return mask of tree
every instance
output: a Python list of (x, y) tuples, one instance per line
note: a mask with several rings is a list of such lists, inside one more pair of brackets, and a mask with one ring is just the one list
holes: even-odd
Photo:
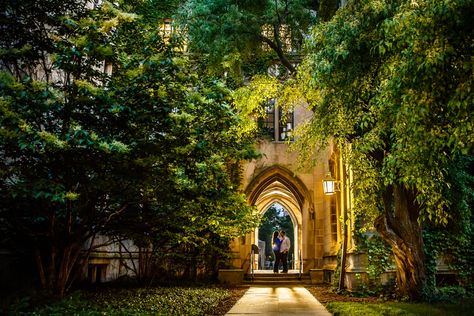
[(304, 0), (290, 1), (284, 0), (252, 1), (239, 1), (191, 0), (185, 2), (176, 17), (181, 28), (186, 30), (190, 53), (197, 54), (206, 61), (210, 72), (220, 76), (224, 76), (229, 85), (235, 89), (235, 105), (242, 115), (249, 118), (244, 126), (244, 131), (255, 131), (259, 129), (255, 120), (265, 115), (265, 105), (272, 99), (277, 99), (278, 107), (286, 113), (302, 102), (294, 81), (303, 51), (302, 45), (312, 26), (317, 27), (319, 22), (327, 20), (335, 13), (339, 2), (335, 0), (313, 1)]
[[(49, 1), (6, 2), (2, 10), (8, 32), (2, 34), (2, 70), (0, 74), (0, 194), (2, 201), (0, 212), (2, 244), (15, 251), (23, 250), (35, 259), (41, 285), (48, 293), (62, 296), (71, 284), (85, 242), (96, 235), (115, 233), (139, 241), (151, 234), (156, 243), (202, 247), (212, 239), (217, 240), (239, 235), (254, 225), (255, 218), (231, 176), (231, 167), (240, 159), (255, 157), (249, 138), (239, 138), (234, 129), (239, 129), (240, 118), (230, 106), (231, 100), (224, 84), (211, 78), (200, 81), (187, 60), (162, 40), (156, 27), (141, 22), (139, 17), (108, 3), (88, 9), (80, 2), (71, 1), (66, 11), (61, 3), (56, 6)], [(103, 71), (104, 63), (113, 66), (113, 74)]]
[(289, 72), (294, 73), (296, 69), (291, 56), (298, 53), (306, 33), (311, 25), (316, 21), (315, 13), (318, 8), (314, 1), (300, 0), (295, 1), (279, 0), (257, 1), (242, 1), (228, 0), (224, 1), (206, 0), (192, 0), (186, 2), (180, 13), (180, 22), (187, 30), (190, 42), (190, 50), (196, 53), (209, 55), (210, 64), (219, 70), (226, 70), (239, 69), (241, 64), (266, 56), (267, 61), (262, 69), (265, 74), (272, 59), (277, 58), (280, 62)]
[[(124, 158), (128, 150), (127, 146), (104, 134), (103, 122), (98, 114), (101, 106), (107, 107), (104, 88), (90, 82), (101, 82), (107, 78), (97, 67), (111, 56), (111, 49), (107, 37), (111, 35), (110, 28), (102, 30), (109, 18), (125, 21), (130, 17), (104, 12), (100, 16), (96, 10), (96, 22), (84, 19), (87, 15), (83, 2), (58, 3), (25, 1), (20, 4), (16, 2), (4, 2), (1, 12), (6, 30), (2, 35), (1, 108), (1, 135), (0, 148), (2, 167), (0, 191), (3, 203), (1, 208), (2, 228), (2, 241), (13, 247), (12, 251), (23, 250), (35, 260), (41, 285), (47, 292), (62, 295), (68, 286), (83, 243), (111, 219), (126, 209), (126, 204), (108, 197), (115, 190), (120, 190), (121, 185), (105, 187), (120, 166), (116, 163)], [(76, 21), (84, 23), (81, 28)]]
[(321, 0), (319, 4), (319, 9), (318, 14), (321, 21), (326, 22), (330, 20), (336, 12), (336, 11), (338, 7), (338, 2), (340, 1), (326, 0)]
[(336, 14), (332, 20), (314, 29), (308, 42), (308, 55), (300, 68), (300, 80), (314, 114), (311, 120), (301, 131), (300, 143), (305, 151), (309, 146), (324, 147), (330, 137), (351, 150), (350, 164), (353, 168), (357, 211), (376, 216), (375, 227), (384, 240), (391, 245), (397, 269), (397, 282), (400, 294), (415, 299), (421, 299), (426, 281), (426, 270), (423, 251), (422, 227), (420, 223), (429, 219), (446, 225), (451, 219), (451, 200), (443, 193), (452, 186), (447, 170), (456, 156), (472, 155), (474, 119), (472, 115), (473, 105), (472, 47), (473, 29), (470, 20), (474, 7), (471, 0), (453, 1), (390, 1), (386, 3), (369, 0), (351, 2)]
[[(124, 231), (135, 240), (151, 244), (156, 257), (169, 258), (178, 272), (195, 278), (198, 270), (213, 274), (217, 272), (220, 258), (226, 257), (230, 239), (243, 234), (253, 228), (257, 221), (243, 194), (238, 191), (240, 186), (240, 161), (257, 157), (250, 134), (241, 133), (242, 119), (231, 106), (232, 99), (229, 91), (222, 82), (204, 72), (199, 59), (190, 61), (175, 48), (181, 47), (179, 34), (174, 35), (164, 51), (170, 66), (168, 71), (162, 70), (162, 63), (154, 60), (163, 48), (159, 31), (156, 27), (156, 17), (167, 17), (170, 13), (150, 10), (153, 1), (133, 7), (131, 11), (142, 12), (139, 23), (130, 26), (122, 33), (121, 42), (127, 55), (132, 57), (127, 60), (127, 67), (116, 72), (117, 83), (113, 85), (120, 90), (125, 100), (144, 91), (156, 91), (161, 98), (151, 95), (142, 97), (140, 109), (165, 108), (170, 112), (159, 132), (162, 137), (153, 141), (161, 145), (157, 147), (166, 174), (155, 176), (151, 173), (149, 178), (153, 186), (152, 195), (147, 198), (146, 206), (140, 212), (141, 220), (137, 222), (134, 215), (114, 227), (114, 232), (120, 233)], [(149, 69), (130, 78), (128, 68), (135, 69), (149, 64)], [(168, 92), (163, 89), (163, 81), (169, 82), (172, 89)], [(141, 116), (153, 118), (157, 115), (141, 114)], [(165, 259), (161, 267), (168, 265)], [(170, 150), (163, 154), (163, 148)], [(166, 177), (168, 182), (162, 183)]]

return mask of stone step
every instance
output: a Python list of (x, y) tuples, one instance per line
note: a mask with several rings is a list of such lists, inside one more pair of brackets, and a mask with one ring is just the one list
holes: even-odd
[[(254, 277), (257, 278), (271, 278), (269, 279), (278, 278), (296, 278), (300, 277), (300, 274), (296, 273), (254, 273)], [(301, 277), (308, 277), (309, 279), (309, 274), (305, 273), (307, 274), (301, 274)], [(247, 276), (250, 276), (250, 274), (247, 274)]]
[(283, 282), (279, 283), (273, 282), (263, 282), (257, 281), (253, 282), (247, 281), (242, 283), (241, 282), (241, 286), (247, 287), (256, 286), (275, 287), (282, 287), (305, 286), (309, 286), (312, 284), (309, 282)]
[(309, 274), (301, 274), (292, 272), (288, 273), (271, 273), (267, 272), (265, 273), (259, 272), (253, 274), (253, 278), (251, 274), (246, 274), (244, 284), (259, 285), (263, 285), (268, 286), (273, 285), (277, 286), (290, 285), (301, 285), (310, 284), (311, 280)]
[(308, 277), (304, 277), (300, 278), (296, 277), (279, 277), (271, 278), (263, 277), (265, 278), (260, 277), (256, 277), (246, 276), (245, 279), (248, 280), (252, 280), (271, 281), (285, 281), (304, 280), (310, 280), (310, 278)]
[(249, 285), (275, 285), (279, 286), (288, 285), (302, 285), (311, 284), (311, 280), (309, 279), (304, 279), (298, 280), (300, 279), (282, 280), (261, 279), (255, 279), (253, 280), (249, 279), (244, 281), (244, 284)]
[(256, 277), (252, 278), (251, 276), (247, 276), (243, 279), (247, 280), (251, 280), (268, 281), (276, 281), (274, 282), (280, 281), (289, 281), (312, 280), (308, 277), (304, 277), (300, 278), (295, 277), (277, 278), (262, 278)]

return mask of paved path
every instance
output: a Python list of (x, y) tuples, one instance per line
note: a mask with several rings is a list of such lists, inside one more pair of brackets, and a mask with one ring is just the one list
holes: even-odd
[(325, 308), (308, 290), (301, 286), (251, 286), (244, 295), (232, 308), (226, 315), (232, 316), (247, 315), (281, 315), (306, 315), (329, 316), (331, 315)]

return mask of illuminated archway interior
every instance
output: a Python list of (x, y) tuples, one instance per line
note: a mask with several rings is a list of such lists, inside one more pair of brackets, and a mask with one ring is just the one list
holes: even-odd
[[(270, 177), (263, 181), (256, 191), (258, 194), (253, 195), (254, 203), (260, 215), (264, 216), (267, 211), (273, 207), (280, 209), (291, 219), (293, 233), (291, 237), (291, 247), (289, 256), (291, 265), (289, 269), (298, 269), (300, 262), (301, 238), (302, 234), (301, 230), (302, 224), (302, 199), (296, 190), (286, 178), (278, 177)], [(254, 256), (254, 266), (258, 269), (268, 269), (269, 264), (266, 255), (267, 249), (260, 249), (258, 256)], [(259, 228), (257, 227), (252, 237), (252, 243), (259, 246)], [(265, 248), (272, 246), (265, 243)], [(260, 242), (259, 248), (261, 248), (262, 242)]]
[[(258, 260), (258, 270), (272, 270), (275, 258), (272, 248), (272, 236), (275, 231), (285, 231), (286, 235), (291, 240), (291, 249), (294, 249), (294, 224), (289, 213), (284, 206), (277, 202), (275, 202), (264, 212), (260, 226), (258, 228), (258, 247), (260, 248)], [(295, 269), (294, 265), (295, 261), (294, 253), (290, 251), (290, 255), (288, 259), (290, 269)]]

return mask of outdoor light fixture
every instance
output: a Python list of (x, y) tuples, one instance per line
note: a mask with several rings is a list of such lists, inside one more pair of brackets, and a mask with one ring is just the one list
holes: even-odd
[(326, 176), (323, 180), (323, 190), (325, 195), (332, 195), (336, 193), (336, 191), (340, 191), (340, 181), (336, 181), (332, 176), (330, 172), (328, 172)]

